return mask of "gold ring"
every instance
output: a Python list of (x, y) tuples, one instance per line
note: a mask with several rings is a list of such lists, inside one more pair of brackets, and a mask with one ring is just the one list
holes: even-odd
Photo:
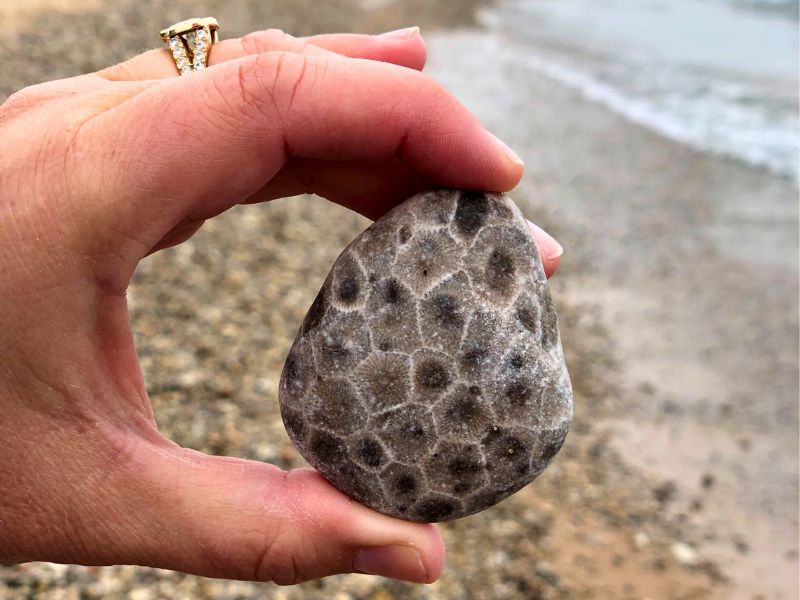
[(216, 19), (208, 17), (190, 19), (175, 24), (161, 31), (160, 35), (163, 41), (168, 45), (180, 75), (186, 75), (194, 71), (200, 71), (208, 67), (208, 58), (213, 44), (218, 41), (219, 26)]

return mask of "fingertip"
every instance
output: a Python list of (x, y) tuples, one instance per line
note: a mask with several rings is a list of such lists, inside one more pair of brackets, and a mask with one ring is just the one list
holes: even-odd
[(356, 550), (353, 556), (353, 571), (365, 574), (377, 575), (410, 582), (429, 584), (434, 583), (440, 576), (444, 568), (445, 552), (443, 539), (437, 528), (433, 525), (423, 525), (419, 526), (426, 529), (426, 541), (422, 546), (417, 542), (404, 543), (400, 542), (390, 545), (363, 547)]
[(496, 191), (508, 191), (512, 189), (519, 183), (523, 176), (525, 168), (524, 162), (514, 150), (490, 131), (485, 130), (486, 134), (495, 153), (498, 151), (502, 157), (502, 171), (497, 170), (503, 174), (503, 182)]
[(312, 524), (306, 534), (323, 538), (329, 550), (338, 555), (350, 554), (352, 562), (351, 571), (418, 583), (432, 584), (441, 576), (445, 562), (445, 545), (439, 528), (433, 524), (411, 522), (381, 514), (347, 497), (317, 472), (311, 469), (293, 469), (284, 479), (291, 491), (285, 487), (281, 493), (290, 499), (295, 523)]
[(427, 50), (424, 40), (420, 34), (417, 26), (377, 35), (347, 34), (324, 34), (306, 38), (311, 45), (348, 57), (389, 63), (416, 70), (420, 70), (425, 66)]
[(382, 33), (375, 37), (379, 39), (390, 40), (405, 40), (413, 37), (419, 35), (420, 29), (418, 26), (413, 26)]
[(552, 277), (558, 269), (560, 265), (560, 257), (556, 257), (543, 261), (543, 266), (545, 274), (548, 279)]
[(446, 561), (446, 549), (444, 541), (438, 526), (430, 524), (425, 526), (428, 530), (430, 545), (427, 552), (423, 554), (423, 562), (425, 569), (425, 578), (424, 583), (429, 584), (433, 583), (439, 579), (444, 569)]
[(412, 27), (379, 35), (373, 37), (374, 56), (362, 56), (362, 58), (369, 58), (395, 64), (416, 70), (422, 70), (426, 64), (427, 56), (426, 44), (420, 33), (419, 27)]
[(514, 150), (499, 138), (491, 132), (487, 130), (487, 133), (493, 142), (501, 151), (509, 162), (516, 167), (524, 170), (524, 162)]
[(563, 254), (563, 248), (559, 242), (548, 233), (532, 222), (528, 220), (528, 225), (537, 244), (545, 274), (549, 278), (555, 273), (560, 264), (561, 257)]

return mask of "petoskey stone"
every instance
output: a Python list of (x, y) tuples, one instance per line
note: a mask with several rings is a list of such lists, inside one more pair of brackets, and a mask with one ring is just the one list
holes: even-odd
[(458, 518), (486, 509), (528, 484), (543, 471), (565, 441), (572, 414), (572, 393), (561, 347), (557, 321), (537, 247), (521, 212), (507, 196), (480, 192), (439, 190), (413, 196), (369, 227), (340, 254), (307, 315), (285, 362), (280, 384), (280, 403), (283, 420), (291, 439), (305, 459), (340, 490), (356, 500), (382, 513), (413, 521), (434, 522)]

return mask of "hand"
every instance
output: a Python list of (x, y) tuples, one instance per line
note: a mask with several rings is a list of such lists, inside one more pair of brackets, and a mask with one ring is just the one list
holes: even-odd
[[(216, 44), (210, 69), (180, 79), (166, 50), (151, 51), (105, 71), (23, 89), (0, 107), (0, 221), (0, 563), (41, 560), (92, 565), (135, 564), (155, 566), (208, 576), (292, 583), (354, 570), (419, 582), (433, 582), (443, 569), (444, 547), (437, 527), (391, 519), (350, 500), (310, 469), (283, 471), (268, 464), (202, 454), (179, 446), (159, 435), (136, 355), (124, 295), (136, 265), (146, 254), (187, 240), (206, 220), (236, 205), (311, 191), (374, 218), (407, 196), (433, 184), (501, 191), (511, 189), (522, 176), (522, 162), (437, 84), (417, 71), (424, 63), (425, 47), (416, 30), (385, 36), (332, 35), (300, 40), (272, 30)], [(555, 269), (561, 249), (540, 229), (535, 233), (549, 274)]]

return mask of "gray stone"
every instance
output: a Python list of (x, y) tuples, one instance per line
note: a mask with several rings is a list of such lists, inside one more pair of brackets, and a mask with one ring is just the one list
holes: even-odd
[(288, 434), (305, 459), (345, 494), (376, 510), (403, 519), (426, 522), (451, 520), (486, 509), (528, 484), (544, 470), (565, 441), (572, 413), (572, 394), (562, 352), (556, 318), (536, 244), (518, 207), (506, 196), (467, 191), (433, 191), (409, 199), (368, 228), (341, 253), (309, 311), (285, 363), (280, 384), (281, 411)]

